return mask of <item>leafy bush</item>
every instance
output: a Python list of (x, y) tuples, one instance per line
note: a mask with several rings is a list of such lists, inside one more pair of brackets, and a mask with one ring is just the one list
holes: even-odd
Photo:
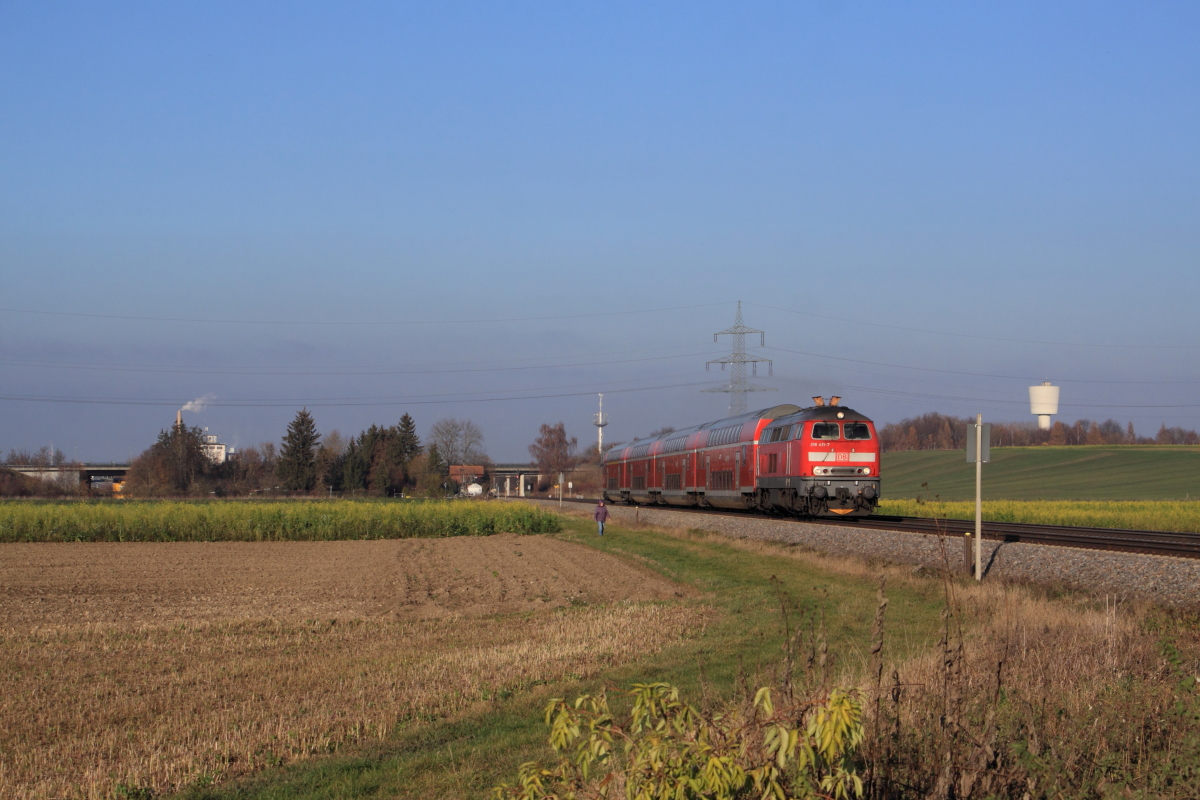
[(548, 769), (533, 761), (521, 765), (516, 785), (500, 785), (492, 791), (496, 800), (539, 800), (618, 796), (621, 792), (630, 800), (769, 798), (861, 798), (864, 784), (849, 762), (863, 739), (862, 709), (856, 693), (834, 689), (823, 701), (794, 701), (776, 709), (769, 687), (759, 688), (748, 710), (736, 708), (709, 715), (680, 700), (678, 689), (666, 683), (634, 684), (628, 693), (633, 702), (629, 716), (618, 723), (605, 694), (580, 696), (571, 704), (558, 697), (547, 705), (545, 717), (551, 730), (549, 740), (560, 760)]

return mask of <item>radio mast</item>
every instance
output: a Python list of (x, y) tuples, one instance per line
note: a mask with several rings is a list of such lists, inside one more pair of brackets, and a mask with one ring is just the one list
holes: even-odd
[(736, 416), (747, 411), (746, 393), (758, 391), (776, 391), (771, 387), (765, 387), (752, 384), (748, 381), (746, 368), (749, 364), (752, 374), (757, 377), (757, 363), (764, 363), (768, 364), (768, 374), (773, 376), (773, 362), (769, 359), (757, 358), (746, 354), (746, 334), (760, 334), (760, 346), (765, 346), (765, 332), (744, 326), (740, 301), (738, 301), (734, 326), (713, 334), (715, 343), (720, 335), (730, 335), (732, 339), (732, 351), (729, 356), (706, 362), (706, 371), (714, 364), (720, 364), (723, 372), (728, 364), (730, 368), (730, 379), (727, 386), (703, 390), (707, 392), (722, 392), (730, 394), (729, 416)]
[(603, 429), (608, 423), (607, 417), (603, 411), (603, 394), (599, 393), (599, 410), (594, 416), (594, 424), (598, 429), (598, 456), (603, 457)]

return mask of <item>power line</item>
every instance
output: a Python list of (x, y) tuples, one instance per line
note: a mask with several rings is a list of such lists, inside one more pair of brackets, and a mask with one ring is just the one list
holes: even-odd
[(1178, 344), (1148, 345), (1087, 343), (1032, 340), (989, 336), (959, 332), (940, 331), (843, 318), (749, 302), (748, 305), (808, 317), (852, 324), (933, 335), (956, 337), (1010, 343), (1031, 344), (1047, 346), (1088, 347), (1107, 349), (1200, 349), (1200, 345), (1182, 345)]
[[(1027, 406), (1027, 401), (1007, 400), (992, 398), (966, 397), (870, 388), (866, 387), (848, 386), (847, 389), (866, 393), (921, 398), (970, 402), (979, 402), (1010, 405)], [(1200, 408), (1200, 404), (1105, 404), (1065, 403), (1060, 404), (1066, 408), (1084, 409), (1089, 408), (1154, 409)]]
[[(788, 349), (770, 346), (766, 346), (765, 350), (787, 353), (838, 362), (845, 362), (899, 369), (976, 377), (1030, 381), (1041, 381), (1045, 376), (1027, 376), (983, 373), (878, 362)], [(1200, 384), (1200, 380), (1173, 381), (1080, 379), (1054, 377), (1059, 383), (1078, 383), (1124, 385), (1191, 385)]]
[(414, 375), (429, 375), (540, 370), (614, 365), (695, 357), (696, 352), (676, 355), (585, 362), (540, 364), (520, 366), (467, 368), (453, 369), (397, 369), (367, 368), (356, 370), (281, 370), (266, 368), (215, 369), (154, 367), (114, 366), (59, 362), (33, 362), (0, 360), (0, 365), (41, 368), (81, 370), (109, 372), (131, 372), (161, 374), (218, 375), (262, 376), (267, 377), (325, 375), (339, 376)]
[(529, 322), (622, 316), (714, 307), (728, 305), (723, 302), (717, 303), (622, 311), (570, 314), (519, 318), (515, 317), (436, 320), (337, 321), (214, 319), (99, 314), (95, 313), (66, 312), (9, 308), (0, 308), (0, 312), (32, 315), (131, 321), (214, 324), (302, 326), (386, 326), (425, 325), (460, 325), (478, 323)]
[[(316, 408), (321, 407), (395, 406), (460, 403), (485, 403), (540, 399), (592, 396), (598, 393), (596, 388), (585, 391), (517, 396), (462, 399), (363, 401), (343, 401), (299, 400), (285, 403), (271, 402), (224, 402), (216, 400), (208, 403), (208, 407), (222, 407), (265, 408), (282, 407), (293, 408), (298, 405)], [(0, 401), (56, 403), (94, 405), (177, 407), (187, 402), (187, 399), (153, 400), (119, 399), (115, 398), (79, 398), (0, 395)], [(604, 390), (604, 394), (617, 394), (653, 391), (700, 386), (704, 382), (688, 382), (666, 385)]]

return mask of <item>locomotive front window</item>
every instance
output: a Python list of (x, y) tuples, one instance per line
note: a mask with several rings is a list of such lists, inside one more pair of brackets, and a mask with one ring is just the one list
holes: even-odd
[(822, 423), (818, 422), (813, 425), (811, 437), (815, 440), (835, 440), (840, 438), (839, 433), (839, 425), (836, 423)]
[(867, 440), (871, 439), (871, 435), (869, 427), (864, 423), (844, 423), (844, 431), (845, 439), (850, 440)]

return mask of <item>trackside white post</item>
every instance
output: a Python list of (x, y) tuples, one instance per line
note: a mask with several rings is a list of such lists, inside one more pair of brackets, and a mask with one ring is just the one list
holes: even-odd
[(983, 434), (982, 414), (978, 414), (974, 433), (976, 438), (975, 449), (975, 465), (976, 469), (975, 494), (975, 578), (979, 582), (982, 578), (981, 567), (981, 488), (982, 478), (983, 444), (982, 438)]

